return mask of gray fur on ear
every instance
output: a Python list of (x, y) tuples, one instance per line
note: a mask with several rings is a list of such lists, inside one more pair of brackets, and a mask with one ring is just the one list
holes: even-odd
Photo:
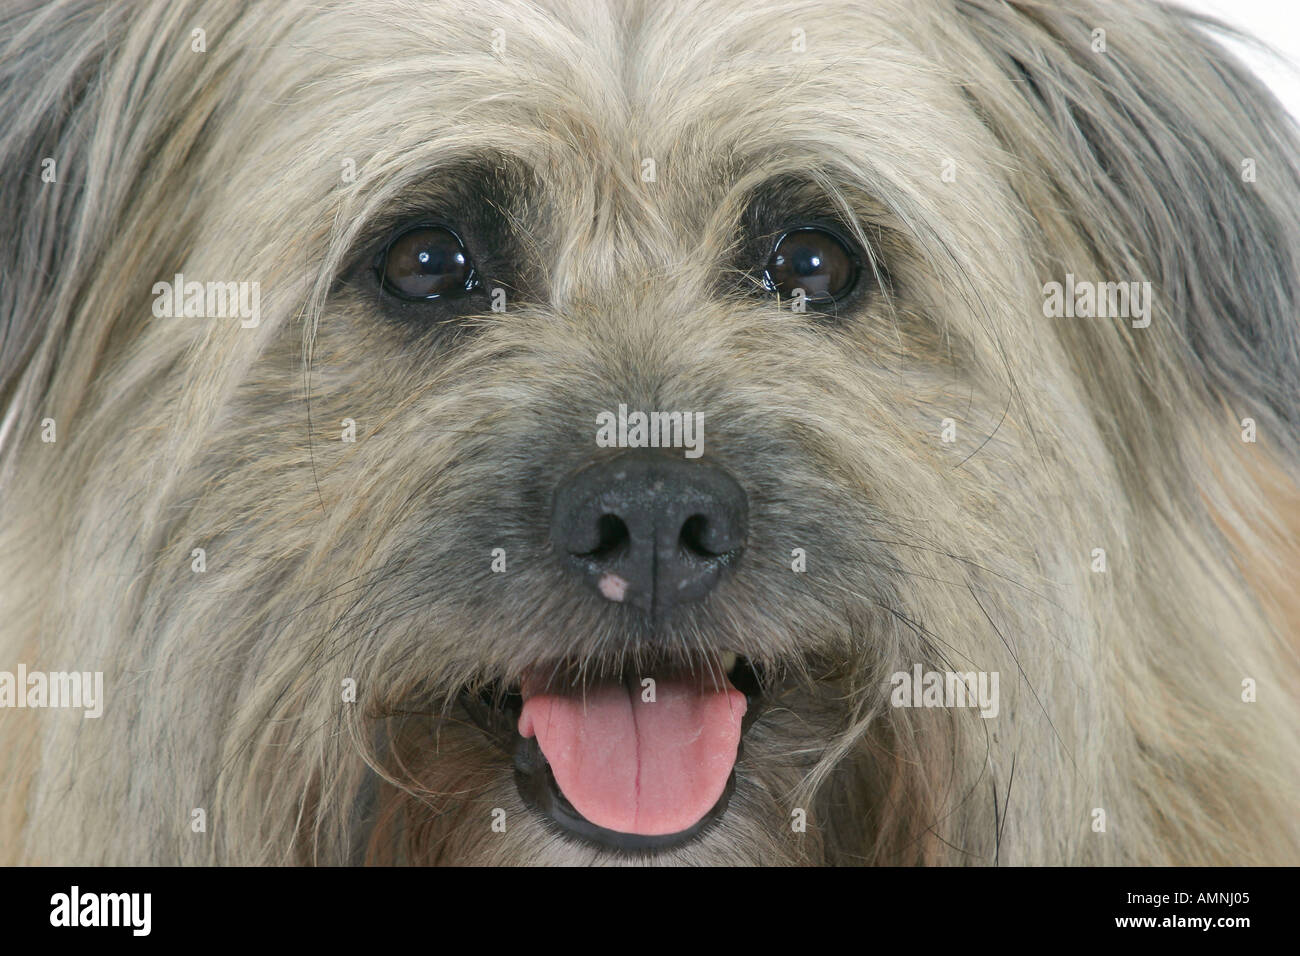
[(100, 68), (111, 39), (110, 31), (87, 29), (97, 16), (93, 3), (82, 3), (79, 10), (9, 11), (0, 22), (0, 87), (10, 92), (0, 99), (0, 163), (7, 173), (0, 181), (0, 217), (13, 241), (0, 242), (0, 400), (11, 403), (24, 370), (36, 365), (40, 368), (28, 381), (28, 401), (36, 381), (47, 377), (70, 318), (72, 295), (58, 295), (59, 284), (101, 239), (78, 227), (84, 196), (95, 118), (88, 96), (101, 78)]
[[(218, 104), (217, 76), (228, 67), (237, 45), (205, 55), (190, 55), (191, 28), (197, 15), (214, 33), (239, 16), (240, 5), (184, 3), (131, 6), (78, 0), (49, 4), (20, 0), (0, 16), (0, 164), (7, 171), (0, 183), (0, 221), (8, 232), (0, 247), (0, 452), (8, 456), (12, 433), (24, 430), (34, 416), (70, 410), (104, 364), (105, 354), (120, 338), (120, 326), (148, 313), (126, 311), (117, 295), (144, 301), (148, 283), (123, 288), (87, 307), (94, 274), (105, 266), (129, 273), (143, 261), (163, 262), (193, 226), (191, 214), (169, 207), (169, 196), (194, 191), (192, 162)], [(168, 111), (175, 101), (187, 104), (182, 117)], [(121, 240), (129, 229), (139, 250)]]
[[(1143, 3), (1101, 3), (1090, 0), (1061, 4), (967, 0), (957, 4), (971, 30), (1004, 67), (1010, 93), (1004, 100), (970, 89), (991, 127), (1032, 174), (1048, 177), (1055, 214), (1066, 215), (1114, 280), (1145, 277), (1157, 286), (1176, 341), (1163, 343), (1180, 360), (1164, 372), (1207, 385), (1212, 397), (1239, 413), (1272, 420), (1279, 444), (1295, 453), (1300, 429), (1300, 148), (1295, 122), (1267, 89), (1207, 31), (1232, 32), (1228, 27), (1185, 11)], [(1043, 137), (1024, 136), (1029, 113), (1048, 128)], [(1150, 366), (1141, 372), (1148, 381), (1163, 371)]]

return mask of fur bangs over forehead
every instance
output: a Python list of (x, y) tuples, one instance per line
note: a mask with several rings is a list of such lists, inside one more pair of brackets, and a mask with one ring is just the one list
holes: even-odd
[[(1300, 859), (1297, 621), (1290, 579), (1300, 555), (1300, 142), (1293, 120), (1213, 36), (1227, 29), (1147, 0), (691, 3), (350, 0), (276, 3), (54, 1), (0, 13), (0, 274), (0, 667), (104, 672), (103, 717), (0, 709), (0, 860), (49, 863), (1286, 863)], [(634, 672), (737, 684), (751, 711), (717, 817), (678, 844), (624, 846), (578, 837), (526, 785), (518, 706), (567, 667), (585, 691)], [(556, 543), (565, 489), (604, 463), (593, 423), (623, 407), (702, 416), (704, 458), (745, 499), (745, 553), (665, 623), (577, 580)], [(483, 297), (414, 304), (384, 283), (395, 242), (415, 229), (448, 231), (468, 250)], [(773, 276), (774, 242), (813, 231), (850, 255), (856, 286), (828, 308), (791, 309)], [(933, 671), (996, 677), (996, 707), (915, 706), (896, 678)], [(208, 287), (202, 307), (185, 312), (187, 281)]]

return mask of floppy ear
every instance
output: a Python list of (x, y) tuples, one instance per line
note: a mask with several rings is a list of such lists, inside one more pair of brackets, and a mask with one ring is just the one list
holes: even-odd
[(1300, 144), (1295, 123), (1270, 93), (1206, 31), (1232, 32), (1216, 22), (1145, 0), (1068, 0), (958, 0), (960, 15), (1000, 72), (999, 91), (977, 83), (966, 90), (1006, 148), (1046, 181), (1045, 188), (1025, 191), (1040, 221), (1066, 215), (1070, 230), (1089, 244), (1091, 257), (1110, 274), (1088, 278), (1109, 281), (1150, 279), (1164, 309), (1158, 351), (1135, 343), (1130, 351), (1148, 385), (1175, 375), (1208, 388), (1207, 400), (1271, 422), (1279, 446), (1293, 453), (1300, 445)]
[(213, 33), (227, 33), (238, 6), (228, 3), (214, 10), (196, 2), (145, 5), (89, 0), (20, 0), (0, 16), (0, 192), (0, 448), (7, 453), (15, 430), (23, 432), (33, 416), (75, 407), (87, 385), (93, 381), (123, 325), (144, 320), (129, 307), (149, 292), (130, 281), (144, 264), (158, 268), (194, 225), (189, 210), (175, 208), (177, 199), (192, 194), (191, 161), (218, 103), (218, 78), (237, 54), (234, 42), (204, 54), (192, 51), (191, 32), (197, 22)]
[[(88, 102), (99, 77), (109, 33), (86, 29), (96, 18), (90, 3), (76, 7), (57, 3), (43, 11), (36, 5), (7, 13), (0, 25), (0, 165), (6, 173), (0, 180), (0, 395), (6, 410), (32, 402), (40, 390), (37, 380), (47, 379), (70, 317), (68, 302), (56, 303), (59, 278), (70, 274), (69, 264), (84, 259), (93, 239), (77, 226), (85, 195), (94, 112)], [(21, 396), (16, 393), (27, 369), (34, 373), (26, 379)]]

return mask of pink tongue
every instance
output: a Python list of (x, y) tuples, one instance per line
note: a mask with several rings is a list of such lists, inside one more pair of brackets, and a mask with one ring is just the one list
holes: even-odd
[(607, 829), (630, 834), (661, 835), (684, 831), (700, 820), (721, 797), (735, 762), (747, 699), (726, 681), (724, 690), (702, 685), (701, 679), (686, 677), (656, 680), (655, 702), (643, 702), (641, 688), (610, 684), (588, 688), (583, 695), (530, 694), (527, 680), (523, 689), (524, 703), (517, 728), (524, 738), (535, 736), (564, 796), (587, 821)]

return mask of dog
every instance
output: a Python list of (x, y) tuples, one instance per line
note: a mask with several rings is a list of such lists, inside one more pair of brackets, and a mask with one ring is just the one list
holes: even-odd
[(1144, 0), (690, 0), (348, 0), (336, 3), (23, 1), (1, 15), (0, 388), (0, 858), (24, 864), (927, 864), (1267, 864), (1300, 862), (1300, 706), (1294, 578), (1300, 534), (1300, 140), (1293, 120), (1196, 15)]

